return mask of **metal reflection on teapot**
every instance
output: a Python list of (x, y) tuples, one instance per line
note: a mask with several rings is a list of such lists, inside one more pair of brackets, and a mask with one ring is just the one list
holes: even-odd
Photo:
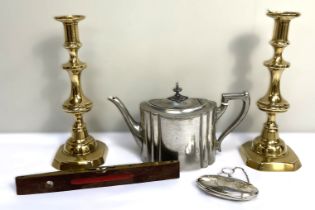
[[(177, 83), (174, 89), (175, 95), (164, 99), (154, 99), (140, 103), (140, 108), (141, 122), (136, 122), (132, 117), (121, 100), (117, 97), (107, 98), (117, 106), (141, 150), (141, 157), (143, 161), (150, 161), (179, 160), (181, 169), (187, 170), (200, 168), (204, 168), (213, 163), (215, 159), (215, 154), (216, 150), (221, 151), (221, 144), (223, 140), (233, 129), (237, 127), (247, 114), (250, 102), (249, 96), (248, 92), (223, 94), (220, 107), (213, 101), (200, 98), (190, 98), (180, 94), (181, 89)], [(232, 122), (220, 136), (216, 139), (216, 123), (226, 110), (230, 100), (240, 100), (243, 102), (241, 111), (237, 118)]]

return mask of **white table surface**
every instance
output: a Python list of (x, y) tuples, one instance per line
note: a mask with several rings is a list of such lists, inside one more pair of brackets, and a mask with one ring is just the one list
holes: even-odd
[[(14, 178), (17, 176), (37, 173), (55, 171), (50, 164), (59, 145), (64, 143), (69, 134), (61, 134), (0, 134), (1, 177), (0, 182), (0, 210), (29, 209), (59, 210), (64, 209), (86, 210), (135, 209), (158, 209), (162, 210), (173, 209), (209, 210), (214, 209), (249, 209), (254, 210), (265, 209), (315, 209), (313, 200), (314, 176), (315, 144), (315, 133), (286, 133), (280, 135), (284, 140), (298, 155), (302, 163), (302, 168), (295, 172), (260, 172), (245, 166), (239, 154), (238, 149), (241, 144), (257, 135), (244, 133), (236, 134), (231, 134), (223, 141), (222, 152), (217, 154), (215, 163), (207, 168), (188, 172), (181, 172), (179, 179), (127, 185), (52, 193), (16, 196)], [(209, 196), (197, 188), (195, 182), (196, 178), (205, 174), (217, 174), (222, 167), (233, 167), (236, 166), (244, 167), (251, 181), (259, 190), (259, 194), (257, 198), (251, 201), (243, 202), (228, 201)], [(109, 148), (109, 153), (105, 165), (110, 165), (141, 162), (138, 155), (139, 151), (130, 133), (94, 133), (94, 137), (105, 142)]]

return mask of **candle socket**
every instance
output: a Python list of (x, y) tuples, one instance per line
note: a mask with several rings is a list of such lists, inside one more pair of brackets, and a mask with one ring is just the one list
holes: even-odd
[(65, 41), (64, 46), (69, 51), (70, 59), (66, 64), (63, 64), (63, 69), (67, 71), (70, 77), (71, 85), (71, 90), (69, 98), (64, 102), (63, 107), (65, 112), (73, 114), (75, 118), (75, 121), (72, 128), (72, 136), (68, 139), (64, 145), (60, 146), (56, 154), (52, 164), (56, 169), (63, 170), (75, 170), (95, 168), (103, 164), (107, 155), (108, 149), (106, 145), (100, 141), (95, 140), (91, 135), (89, 135), (83, 119), (83, 113), (90, 111), (92, 107), (92, 103), (83, 93), (81, 86), (81, 72), (87, 67), (85, 63), (80, 61), (78, 57), (78, 51), (81, 46), (78, 30), (78, 22), (86, 17), (75, 14), (74, 16), (61, 16), (55, 17), (56, 20), (62, 22), (64, 26)]
[(279, 113), (286, 112), (289, 107), (289, 103), (281, 96), (280, 89), (280, 79), (283, 71), (290, 66), (289, 62), (285, 61), (282, 56), (284, 48), (289, 45), (288, 36), (289, 24), (292, 19), (299, 16), (301, 14), (294, 12), (285, 12), (281, 13), (268, 11), (267, 15), (274, 18), (275, 22), (273, 34), (273, 37), (270, 43), (274, 49), (274, 54), (272, 58), (264, 62), (264, 65), (269, 69), (271, 76), (271, 81), (269, 89), (266, 95), (257, 101), (257, 105), (260, 110), (267, 113), (267, 121), (264, 125), (261, 135), (257, 137), (252, 141), (247, 142), (241, 146), (240, 150), (242, 158), (249, 167), (259, 170), (266, 171), (294, 171), (300, 168), (301, 164), (297, 156), (291, 148), (286, 145), (282, 139), (280, 139), (278, 131), (278, 126), (276, 122), (276, 114)]

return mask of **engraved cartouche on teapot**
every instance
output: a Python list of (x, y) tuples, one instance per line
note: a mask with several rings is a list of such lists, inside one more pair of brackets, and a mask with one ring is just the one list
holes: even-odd
[[(181, 89), (177, 83), (174, 89), (175, 95), (164, 99), (154, 99), (140, 103), (141, 122), (139, 123), (132, 118), (125, 106), (119, 98), (115, 97), (109, 97), (109, 100), (115, 104), (120, 111), (131, 132), (141, 149), (141, 157), (143, 161), (150, 161), (179, 160), (181, 169), (191, 169), (204, 168), (213, 163), (215, 159), (215, 154), (216, 150), (221, 151), (221, 142), (244, 118), (248, 112), (250, 101), (248, 92), (222, 94), (222, 99), (220, 107), (213, 101), (200, 98), (190, 98), (180, 94)], [(216, 123), (226, 110), (230, 100), (240, 100), (243, 102), (241, 111), (239, 115), (217, 139), (216, 136)]]

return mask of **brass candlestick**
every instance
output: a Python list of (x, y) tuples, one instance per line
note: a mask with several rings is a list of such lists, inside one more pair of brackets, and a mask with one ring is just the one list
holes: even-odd
[(276, 122), (276, 113), (286, 112), (289, 107), (289, 103), (280, 95), (280, 79), (282, 72), (291, 65), (282, 58), (282, 54), (285, 47), (289, 45), (288, 36), (289, 24), (292, 19), (299, 16), (301, 14), (294, 12), (285, 12), (281, 13), (268, 11), (267, 15), (275, 19), (275, 23), (274, 28), (273, 37), (270, 43), (274, 49), (274, 56), (269, 60), (264, 62), (264, 64), (269, 70), (271, 74), (271, 82), (270, 87), (266, 95), (257, 102), (257, 105), (259, 109), (267, 113), (267, 121), (264, 125), (262, 132), (262, 134), (252, 141), (246, 143), (241, 146), (241, 153), (242, 157), (248, 166), (255, 169), (265, 171), (294, 171), (300, 168), (301, 164), (298, 158), (292, 149), (285, 144), (283, 140), (279, 138), (278, 129)]
[(94, 168), (104, 163), (104, 159), (106, 158), (108, 150), (107, 146), (103, 143), (94, 139), (93, 137), (89, 135), (85, 124), (83, 120), (83, 113), (90, 111), (92, 107), (92, 103), (82, 92), (80, 79), (82, 71), (87, 67), (85, 63), (81, 62), (78, 57), (78, 51), (81, 46), (78, 30), (78, 22), (86, 17), (74, 14), (74, 16), (63, 16), (55, 17), (56, 20), (62, 22), (64, 26), (65, 42), (64, 47), (69, 50), (70, 57), (69, 62), (63, 65), (63, 69), (69, 73), (71, 82), (71, 90), (70, 97), (64, 102), (63, 107), (64, 111), (75, 115), (75, 122), (72, 129), (72, 136), (68, 139), (66, 143), (59, 148), (56, 154), (52, 165), (56, 168), (62, 170), (83, 169)]

